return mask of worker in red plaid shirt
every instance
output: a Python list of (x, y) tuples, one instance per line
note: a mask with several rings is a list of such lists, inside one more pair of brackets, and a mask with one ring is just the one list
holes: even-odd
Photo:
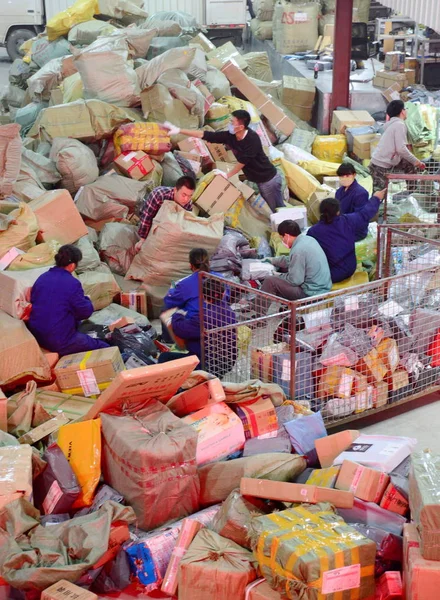
[(154, 219), (160, 208), (165, 201), (173, 201), (186, 210), (192, 211), (192, 204), (191, 200), (195, 190), (196, 184), (194, 178), (187, 176), (182, 176), (177, 181), (175, 187), (168, 187), (162, 186), (158, 187), (151, 192), (146, 199), (142, 209), (140, 223), (138, 233), (141, 239), (136, 245), (136, 251), (140, 251), (142, 245), (149, 233)]

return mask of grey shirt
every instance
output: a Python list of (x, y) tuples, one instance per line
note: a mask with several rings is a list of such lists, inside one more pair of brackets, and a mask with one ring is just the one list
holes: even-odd
[(297, 237), (290, 250), (289, 257), (284, 256), (272, 259), (272, 264), (277, 267), (287, 268), (288, 272), (279, 276), (293, 285), (301, 287), (304, 292), (307, 296), (312, 296), (329, 292), (332, 287), (332, 282), (328, 262), (325, 254), (318, 242), (313, 238), (304, 234), (302, 234)]
[(386, 168), (391, 168), (399, 163), (403, 159), (414, 165), (418, 164), (418, 159), (408, 150), (407, 128), (405, 122), (398, 117), (393, 117), (384, 127), (384, 131), (379, 143), (374, 151), (371, 159), (371, 163), (379, 167)]

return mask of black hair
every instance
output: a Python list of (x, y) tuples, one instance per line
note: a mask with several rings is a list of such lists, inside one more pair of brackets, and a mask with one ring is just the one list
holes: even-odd
[(343, 163), (338, 167), (337, 172), (337, 176), (342, 176), (356, 174), (356, 170), (352, 164), (350, 163)]
[(244, 110), (237, 110), (232, 112), (232, 117), (235, 117), (247, 130), (251, 121), (251, 117), (248, 111)]
[(203, 248), (193, 248), (189, 254), (189, 261), (192, 266), (198, 270), (206, 272), (209, 272), (210, 265), (209, 264), (209, 256), (207, 250)]
[(327, 198), (322, 200), (319, 207), (320, 213), (320, 220), (326, 224), (331, 224), (340, 211), (340, 205), (339, 201), (335, 198)]
[(175, 185), (175, 189), (179, 190), (183, 187), (185, 187), (189, 189), (190, 190), (195, 190), (196, 188), (196, 184), (195, 179), (189, 176), (181, 176), (177, 181)]
[(386, 110), (387, 114), (390, 118), (397, 117), (400, 115), (405, 108), (405, 103), (401, 100), (392, 100), (388, 105)]
[(221, 301), (224, 295), (225, 289), (223, 283), (215, 279), (206, 279), (203, 284), (203, 296), (205, 300), (212, 303), (216, 302)]
[(55, 262), (57, 267), (66, 267), (71, 264), (78, 264), (82, 259), (82, 253), (80, 249), (73, 245), (67, 244), (69, 245), (64, 245), (59, 248), (58, 252), (55, 257)]
[(281, 237), (288, 234), (294, 237), (298, 237), (301, 233), (301, 230), (297, 222), (292, 220), (285, 220), (279, 224), (278, 228), (278, 232)]

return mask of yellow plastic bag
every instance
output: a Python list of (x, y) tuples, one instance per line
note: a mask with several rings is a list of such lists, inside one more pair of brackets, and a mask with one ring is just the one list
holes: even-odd
[(347, 141), (345, 135), (326, 135), (324, 136), (316, 136), (312, 148), (312, 154), (317, 158), (321, 160), (337, 163), (342, 163), (344, 155), (347, 151)]
[(286, 177), (288, 188), (300, 200), (306, 203), (311, 194), (322, 189), (318, 180), (301, 167), (290, 162), (285, 159), (281, 159), (281, 165)]
[(332, 176), (336, 176), (340, 163), (336, 163), (320, 160), (314, 161), (299, 161), (298, 165), (304, 169), (309, 173), (315, 177)]
[(250, 113), (252, 123), (260, 123), (260, 117), (258, 112), (255, 106), (249, 102), (232, 96), (224, 96), (218, 100), (218, 103), (222, 104), (228, 107), (231, 113), (236, 110), (245, 110)]
[(84, 90), (83, 83), (81, 77), (79, 73), (75, 73), (64, 80), (61, 87), (63, 94), (63, 104), (67, 104), (84, 98)]
[(98, 0), (77, 0), (74, 4), (67, 9), (61, 12), (56, 14), (53, 18), (48, 21), (46, 28), (49, 41), (53, 41), (62, 36), (67, 35), (71, 28), (79, 23), (91, 20), (95, 14), (99, 14), (99, 9)]
[(276, 232), (272, 232), (270, 238), (270, 245), (273, 249), (277, 257), (281, 256), (285, 256), (289, 255), (290, 251), (283, 243), (280, 235)]
[(373, 194), (373, 180), (371, 176), (361, 177), (358, 174), (357, 178), (357, 182), (368, 191), (369, 195), (372, 196)]
[(101, 423), (100, 419), (96, 419), (65, 425), (59, 429), (57, 442), (62, 451), (69, 463), (76, 477), (81, 488), (82, 492), (73, 505), (74, 510), (92, 505), (95, 490), (99, 482), (101, 473)]
[(197, 186), (192, 198), (193, 204), (198, 199), (208, 186), (214, 178), (215, 174), (211, 172), (210, 172), (201, 177), (197, 184)]
[(19, 256), (9, 265), (8, 270), (11, 271), (19, 271), (55, 265), (55, 260), (54, 258), (60, 246), (59, 242), (53, 241), (47, 243), (42, 243), (32, 248), (24, 254)]

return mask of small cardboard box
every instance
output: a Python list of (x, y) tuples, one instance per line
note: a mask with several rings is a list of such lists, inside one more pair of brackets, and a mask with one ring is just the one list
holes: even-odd
[(374, 348), (357, 362), (356, 369), (362, 374), (367, 377), (368, 383), (373, 384), (381, 381), (384, 379), (387, 372), (387, 368), (381, 360), (378, 353), (377, 349)]
[(59, 414), (25, 434), (19, 437), (18, 440), (21, 444), (27, 444), (31, 445), (37, 442), (47, 436), (57, 431), (61, 426), (66, 424), (70, 422), (69, 418), (62, 413)]
[(148, 154), (142, 151), (133, 152), (122, 153), (113, 160), (123, 174), (135, 180), (140, 180), (147, 176), (154, 168), (154, 165)]
[(388, 400), (388, 387), (387, 382), (384, 381), (373, 384), (373, 408), (377, 408), (386, 404)]
[(394, 339), (386, 338), (381, 341), (377, 347), (378, 354), (380, 359), (385, 365), (389, 373), (393, 373), (397, 368), (399, 364), (400, 358), (399, 351), (397, 343)]
[(277, 354), (289, 352), (289, 348), (288, 344), (283, 342), (259, 348), (251, 348), (251, 379), (258, 379), (266, 383), (271, 383), (273, 380), (273, 356)]
[(345, 430), (340, 432), (320, 438), (315, 440), (315, 446), (320, 464), (322, 468), (331, 467), (335, 458), (342, 452), (346, 450), (360, 435), (359, 431), (353, 430)]
[(385, 491), (382, 499), (380, 503), (381, 507), (394, 513), (404, 516), (408, 513), (409, 507), (409, 501), (394, 485), (391, 480)]
[(358, 157), (362, 159), (367, 159), (371, 158), (371, 156), (381, 137), (379, 134), (367, 134), (363, 135), (357, 135), (353, 136), (354, 141), (353, 150)]
[(182, 141), (178, 143), (178, 148), (182, 151), (200, 156), (202, 160), (202, 165), (212, 164), (213, 160), (210, 152), (205, 142), (198, 138), (187, 138)]
[(333, 117), (331, 125), (331, 134), (344, 134), (346, 129), (349, 128), (367, 125), (368, 126), (375, 126), (375, 121), (368, 111), (362, 110), (357, 111), (347, 110), (338, 110), (333, 112)]
[(116, 329), (119, 329), (124, 327), (128, 325), (134, 325), (135, 323), (134, 319), (130, 317), (123, 317), (113, 322), (108, 326), (110, 331), (112, 332)]
[(134, 311), (140, 314), (147, 316), (147, 298), (145, 290), (135, 290), (137, 291), (125, 292), (120, 293), (120, 304), (124, 307)]
[(57, 241), (62, 244), (70, 244), (75, 242), (80, 238), (88, 234), (87, 228), (70, 194), (67, 190), (61, 189), (43, 193), (39, 198), (30, 202), (29, 206), (35, 214), (38, 220), (39, 230), (37, 241), (42, 242), (46, 242)]
[(206, 145), (212, 157), (215, 162), (236, 163), (237, 161), (232, 151), (226, 149), (225, 144), (212, 143), (206, 142)]
[(390, 480), (387, 474), (344, 459), (335, 485), (336, 489), (353, 492), (354, 496), (362, 500), (372, 502), (379, 503)]
[(72, 394), (83, 395), (87, 397), (94, 395), (99, 395), (102, 390), (106, 389), (119, 372), (126, 370), (119, 350), (116, 346), (92, 351), (68, 355), (60, 359), (54, 370), (58, 385), (62, 391)]
[(321, 502), (329, 502), (338, 508), (353, 508), (354, 497), (351, 492), (337, 490), (304, 484), (299, 484), (282, 482), (250, 478), (242, 478), (240, 485), (240, 493), (245, 496), (252, 496), (265, 499), (278, 500), (284, 502), (304, 502), (313, 504)]
[(41, 600), (98, 600), (99, 596), (66, 580), (60, 580), (42, 592)]
[(194, 202), (197, 206), (206, 212), (210, 216), (214, 214), (227, 212), (238, 198), (240, 197), (241, 193), (231, 182), (221, 175), (216, 175), (198, 198)]
[(407, 371), (403, 369), (396, 369), (393, 373), (389, 373), (386, 377), (386, 381), (388, 385), (389, 392), (395, 392), (409, 385), (409, 375)]
[(400, 93), (401, 87), (399, 83), (393, 83), (390, 87), (383, 91), (382, 90), (382, 94), (389, 103), (393, 100), (399, 100), (400, 98)]
[(293, 131), (295, 127), (295, 123), (288, 117), (284, 113), (265, 93), (260, 90), (256, 84), (252, 82), (234, 61), (228, 60), (221, 69), (231, 83), (236, 86), (241, 93), (265, 116), (274, 127), (286, 135), (290, 135)]
[(189, 41), (189, 45), (196, 45), (201, 46), (201, 47), (205, 53), (214, 52), (215, 52), (216, 48), (216, 46), (202, 33), (200, 33), (194, 37)]
[(275, 438), (278, 430), (278, 422), (275, 408), (271, 399), (265, 395), (252, 401), (240, 403), (239, 405), (232, 405), (233, 410), (239, 417), (243, 424), (246, 439), (251, 439), (257, 437), (264, 436), (268, 437), (272, 434)]
[(316, 86), (314, 81), (301, 77), (284, 76), (281, 100), (284, 105), (300, 118), (305, 121), (309, 121), (312, 117), (312, 112), (316, 91)]
[(397, 51), (394, 51), (385, 53), (385, 57), (384, 66), (386, 71), (401, 72), (405, 71), (405, 53)]

